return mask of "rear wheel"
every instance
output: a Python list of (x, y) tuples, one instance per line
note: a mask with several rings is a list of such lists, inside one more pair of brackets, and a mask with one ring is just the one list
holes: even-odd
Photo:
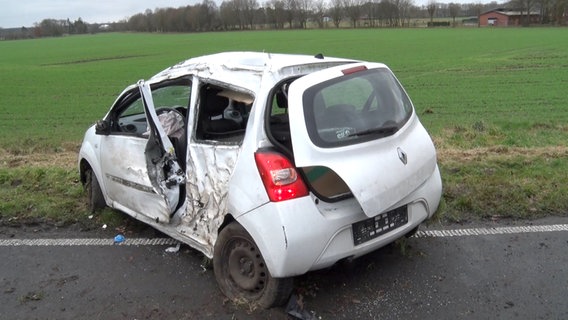
[(238, 223), (232, 222), (221, 231), (215, 245), (213, 262), (215, 277), (222, 292), (230, 299), (234, 301), (243, 301), (266, 308), (282, 305), (287, 302), (293, 287), (293, 278), (274, 278), (270, 275), (260, 251), (247, 231)]
[(98, 181), (92, 169), (86, 169), (85, 175), (86, 179), (85, 183), (85, 187), (87, 194), (87, 204), (89, 212), (93, 213), (106, 207), (106, 203), (103, 195)]

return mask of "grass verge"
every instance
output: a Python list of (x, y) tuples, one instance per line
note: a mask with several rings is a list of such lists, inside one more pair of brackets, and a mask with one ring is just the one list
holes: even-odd
[(442, 150), (440, 165), (444, 188), (444, 204), (437, 214), (439, 218), (446, 221), (459, 222), (475, 219), (490, 219), (494, 220), (506, 218), (519, 219), (531, 219), (543, 217), (549, 215), (566, 215), (568, 211), (568, 187), (565, 182), (565, 176), (560, 172), (565, 172), (568, 149), (559, 147), (525, 149), (521, 148), (493, 147), (458, 151)]
[[(568, 186), (562, 173), (567, 171), (568, 147), (519, 148), (496, 146), (471, 149), (451, 149), (438, 147), (439, 163), (442, 175), (444, 191), (442, 203), (435, 217), (438, 222), (463, 222), (489, 219), (493, 220), (506, 219), (533, 219), (551, 215), (568, 216)], [(90, 214), (85, 206), (86, 196), (78, 177), (78, 173), (74, 165), (75, 151), (62, 151), (62, 152), (16, 155), (5, 152), (1, 153), (0, 180), (0, 225), (15, 225), (23, 223), (45, 223), (63, 226), (74, 223), (118, 226), (124, 222), (125, 216), (112, 210), (105, 210), (97, 214), (95, 220), (89, 219)]]
[(12, 226), (44, 224), (61, 227), (73, 224), (82, 225), (84, 229), (95, 228), (105, 224), (111, 227), (117, 227), (124, 224), (126, 216), (116, 211), (109, 209), (105, 209), (93, 216), (86, 207), (86, 194), (79, 179), (78, 171), (75, 167), (76, 151), (61, 149), (57, 151), (23, 152), (21, 148), (10, 152), (5, 151), (0, 152), (0, 226)]

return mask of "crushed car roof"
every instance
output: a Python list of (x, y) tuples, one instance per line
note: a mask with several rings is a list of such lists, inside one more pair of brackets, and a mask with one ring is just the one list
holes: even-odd
[(165, 79), (181, 77), (186, 74), (195, 74), (202, 78), (231, 83), (252, 91), (256, 91), (260, 85), (260, 80), (263, 75), (293, 75), (309, 73), (311, 69), (316, 70), (335, 65), (357, 62), (356, 60), (328, 57), (320, 55), (315, 56), (292, 54), (279, 54), (259, 52), (224, 52), (215, 54), (207, 55), (188, 59), (166, 69), (155, 75), (151, 80), (157, 82)]

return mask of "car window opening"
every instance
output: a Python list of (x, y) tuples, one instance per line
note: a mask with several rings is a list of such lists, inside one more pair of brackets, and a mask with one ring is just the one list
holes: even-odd
[(200, 140), (206, 140), (229, 143), (241, 143), (244, 137), (246, 126), (253, 101), (253, 97), (246, 93), (236, 91), (211, 85), (204, 85), (200, 90), (198, 123), (196, 133), (196, 138)]
[(270, 118), (268, 122), (269, 126), (269, 131), (273, 138), (285, 149), (284, 151), (288, 154), (292, 154), (292, 148), (289, 122), (288, 107), (288, 98), (287, 93), (289, 82), (285, 82), (278, 87), (278, 88), (275, 92), (271, 101), (271, 107)]
[[(185, 157), (186, 149), (186, 134), (188, 107), (190, 98), (191, 84), (184, 79), (183, 81), (169, 82), (165, 84), (158, 84), (152, 91), (152, 96), (160, 124), (166, 133), (175, 149), (176, 156), (180, 166), (185, 170), (186, 164)], [(111, 133), (121, 135), (132, 135), (144, 138), (148, 137), (150, 133), (146, 114), (145, 114), (142, 100), (139, 94), (137, 93), (138, 89), (134, 89), (132, 94), (127, 99), (120, 101), (114, 110), (116, 111), (110, 115), (110, 119), (114, 119), (111, 126)]]

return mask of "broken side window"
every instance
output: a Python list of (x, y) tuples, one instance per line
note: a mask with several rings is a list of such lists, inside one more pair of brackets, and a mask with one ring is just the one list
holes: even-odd
[(242, 142), (254, 98), (250, 94), (232, 89), (207, 84), (202, 86), (200, 90), (199, 101), (198, 120), (196, 132), (196, 139), (201, 140), (234, 144)]

